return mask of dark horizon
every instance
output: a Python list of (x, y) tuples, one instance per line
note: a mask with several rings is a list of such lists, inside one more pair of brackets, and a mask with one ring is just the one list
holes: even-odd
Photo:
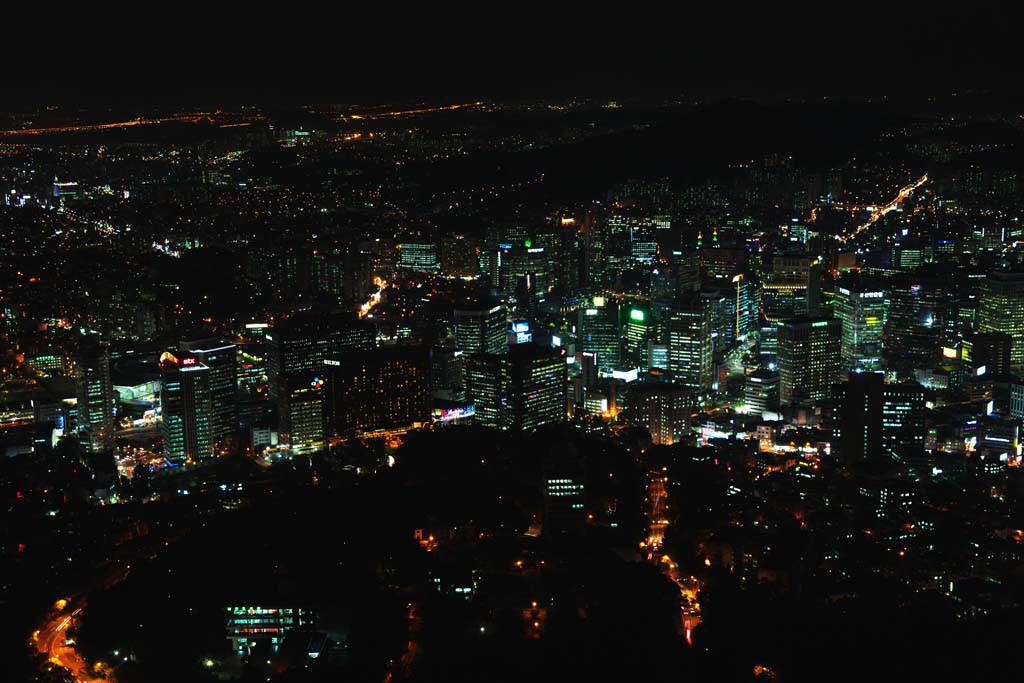
[(9, 43), (4, 50), (11, 70), (0, 99), (2, 106), (41, 104), (110, 105), (212, 101), (261, 103), (392, 101), (444, 98), (516, 98), (570, 96), (676, 95), (762, 99), (927, 95), (974, 89), (1013, 94), (1024, 75), (1024, 63), (1014, 51), (1017, 9), (996, 1), (987, 7), (890, 7), (869, 3), (848, 12), (796, 8), (723, 11), (703, 9), (633, 18), (577, 16), (541, 24), (536, 14), (491, 22), (465, 19), (389, 22), (386, 18), (349, 16), (336, 20), (297, 10), (292, 22), (223, 15), (174, 19), (145, 27), (117, 25), (121, 18), (37, 29), (38, 22), (26, 21), (25, 44)]

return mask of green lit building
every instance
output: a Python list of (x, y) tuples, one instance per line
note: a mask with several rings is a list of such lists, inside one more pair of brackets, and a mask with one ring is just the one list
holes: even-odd
[(624, 332), (626, 359), (631, 367), (648, 368), (648, 344), (656, 338), (656, 330), (653, 317), (649, 307), (632, 306), (627, 309), (628, 312), (623, 327)]

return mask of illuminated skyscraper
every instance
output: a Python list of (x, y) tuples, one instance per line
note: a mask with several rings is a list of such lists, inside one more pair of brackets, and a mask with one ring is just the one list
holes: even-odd
[(744, 402), (747, 413), (753, 415), (761, 415), (766, 412), (776, 412), (779, 407), (779, 375), (777, 371), (765, 369), (759, 369), (746, 376), (744, 386)]
[(690, 417), (694, 408), (693, 392), (691, 388), (665, 382), (643, 382), (629, 385), (626, 401), (628, 414), (632, 423), (644, 427), (650, 432), (653, 445), (669, 445), (683, 441), (688, 436)]
[(890, 367), (908, 374), (914, 369), (927, 367), (937, 359), (941, 346), (943, 331), (954, 299), (948, 294), (951, 289), (949, 279), (943, 276), (903, 275), (892, 277), (888, 283), (888, 306), (885, 322), (885, 339), (884, 352)]
[(654, 320), (649, 307), (641, 306), (632, 306), (627, 309), (627, 316), (624, 324), (626, 357), (630, 366), (647, 369), (648, 364), (648, 345), (655, 337), (655, 329)]
[(476, 353), (465, 357), (464, 376), (466, 400), (474, 405), (475, 413), (475, 423), (484, 426), (506, 430), (510, 424), (509, 402), (508, 397), (510, 381), (507, 355)]
[(511, 406), (511, 429), (530, 431), (545, 425), (564, 422), (567, 414), (567, 368), (564, 349), (545, 347), (531, 342), (514, 346), (509, 353), (510, 369), (509, 402)]
[(330, 419), (337, 433), (368, 432), (380, 429), (404, 428), (429, 421), (431, 405), (431, 363), (428, 349), (420, 346), (399, 346), (349, 353), (337, 358), (325, 360), (325, 370), (329, 379)]
[(713, 355), (712, 320), (705, 300), (698, 295), (689, 298), (677, 304), (669, 315), (668, 330), (669, 361), (669, 375), (674, 383), (690, 386), (701, 392), (709, 391), (713, 384)]
[(1024, 369), (1024, 273), (1000, 271), (993, 271), (988, 274), (980, 288), (977, 323), (979, 333), (1002, 332), (1010, 335), (1012, 339), (1011, 352), (1011, 366), (1018, 370)]
[(441, 266), (436, 243), (403, 243), (398, 245), (399, 253), (398, 267), (416, 272), (424, 272), (428, 273), (440, 271)]
[(323, 448), (325, 444), (325, 374), (322, 370), (318, 372), (301, 373), (291, 376), (281, 388), (278, 407), (280, 440), (294, 451), (301, 452)]
[(885, 384), (881, 372), (856, 372), (850, 374), (848, 380), (833, 387), (833, 447), (844, 460), (852, 462), (876, 458), (883, 454), (898, 458), (912, 458), (924, 451), (924, 390), (919, 384)]
[(325, 357), (337, 358), (348, 352), (375, 348), (375, 335), (373, 326), (365, 321), (357, 320), (354, 315), (327, 315), (302, 314), (281, 321), (265, 335), (269, 394), (272, 401), (278, 401), (283, 392), (283, 388), (294, 376), (304, 380), (309, 373), (322, 374)]
[(846, 283), (835, 288), (834, 316), (842, 323), (841, 355), (843, 371), (857, 370), (873, 370), (879, 368), (882, 362), (882, 340), (886, 311), (885, 293), (880, 288), (858, 283)]
[(492, 301), (487, 302), (472, 300), (455, 304), (454, 319), (457, 348), (467, 354), (481, 353), (503, 354), (507, 349), (507, 334), (508, 324), (506, 307), (502, 304)]
[(594, 297), (590, 302), (586, 302), (580, 307), (578, 319), (578, 350), (596, 354), (596, 366), (600, 371), (609, 372), (613, 369), (618, 369), (621, 363), (621, 348), (620, 329), (617, 304), (602, 297)]
[(210, 368), (202, 363), (194, 356), (176, 356), (168, 352), (162, 355), (159, 363), (162, 375), (161, 384), (161, 408), (165, 458), (175, 463), (195, 462), (212, 456), (211, 423), (212, 419), (211, 376)]
[(215, 441), (235, 432), (238, 426), (237, 411), (238, 374), (237, 347), (233, 344), (226, 344), (213, 339), (186, 342), (179, 343), (179, 350), (184, 354), (193, 356), (201, 363), (210, 369), (211, 416), (210, 421), (211, 436)]
[(770, 257), (769, 266), (762, 279), (761, 288), (761, 311), (765, 319), (772, 322), (795, 317), (815, 314), (820, 296), (820, 277), (818, 264), (804, 255), (777, 254)]
[(780, 398), (782, 403), (791, 405), (821, 401), (829, 397), (832, 385), (839, 377), (842, 322), (833, 318), (799, 318), (778, 323), (778, 366), (780, 378)]
[(102, 452), (112, 449), (114, 444), (113, 432), (114, 422), (114, 393), (110, 371), (110, 356), (109, 347), (103, 343), (85, 343), (78, 356), (76, 373), (77, 387), (77, 416), (80, 441), (86, 452)]

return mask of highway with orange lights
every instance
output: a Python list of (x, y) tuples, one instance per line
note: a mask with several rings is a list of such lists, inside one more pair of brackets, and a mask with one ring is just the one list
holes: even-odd
[(150, 118), (139, 118), (123, 121), (103, 123), (41, 127), (33, 128), (0, 130), (0, 136), (23, 136), (40, 135), (52, 133), (66, 133), (89, 132), (159, 124), (172, 122), (191, 123), (195, 124), (207, 120), (221, 127), (234, 127), (251, 125), (251, 122), (236, 122), (218, 124), (215, 114), (200, 114), (198, 115), (178, 115)]
[(928, 175), (924, 174), (916, 181), (900, 189), (897, 195), (893, 200), (883, 207), (874, 212), (869, 219), (848, 234), (840, 237), (840, 241), (849, 241), (855, 238), (885, 215), (894, 210), (919, 187), (928, 181)]
[(78, 683), (92, 683), (99, 680), (111, 681), (108, 679), (98, 679), (93, 677), (87, 664), (78, 652), (73, 641), (68, 639), (67, 631), (73, 622), (81, 613), (84, 607), (84, 600), (73, 600), (52, 615), (40, 629), (33, 634), (32, 638), (39, 652), (47, 656), (50, 663), (66, 668)]

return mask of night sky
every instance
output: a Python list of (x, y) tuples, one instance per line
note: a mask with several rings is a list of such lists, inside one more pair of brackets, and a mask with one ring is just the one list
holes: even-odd
[(367, 12), (283, 5), (260, 11), (254, 5), (234, 11), (174, 5), (174, 13), (94, 13), (54, 22), (51, 17), (17, 17), (22, 42), (7, 40), (1, 49), (7, 68), (0, 96), (7, 105), (31, 101), (64, 103), (228, 101), (335, 101), (419, 99), (477, 96), (625, 95), (654, 93), (771, 98), (780, 97), (918, 94), (969, 88), (1014, 92), (1024, 77), (1024, 62), (1017, 47), (1021, 14), (1011, 3), (759, 3), (752, 8), (733, 3), (687, 4), (668, 12), (653, 7), (638, 11), (635, 2), (607, 12), (593, 5), (572, 12), (520, 5), (479, 5), (475, 11), (453, 10)]

